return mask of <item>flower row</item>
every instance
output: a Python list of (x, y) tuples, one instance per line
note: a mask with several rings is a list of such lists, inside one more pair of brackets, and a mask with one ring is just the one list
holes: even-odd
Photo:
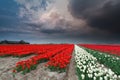
[(107, 68), (102, 64), (98, 63), (97, 59), (90, 54), (88, 52), (76, 45), (75, 46), (75, 60), (77, 67), (77, 71), (79, 79), (80, 80), (116, 80), (120, 79), (120, 76), (116, 75), (111, 69)]
[(120, 75), (120, 69), (119, 71), (120, 67), (120, 58), (116, 56), (111, 55), (103, 53), (93, 50), (85, 48), (84, 48), (86, 51), (95, 57), (96, 57), (99, 62), (103, 64), (109, 68), (111, 68), (112, 72), (113, 71), (118, 75)]
[(47, 65), (57, 67), (64, 68), (68, 67), (67, 66), (70, 62), (70, 61), (72, 54), (73, 50), (73, 46), (72, 46), (67, 49), (63, 51), (59, 54), (54, 56), (55, 57), (50, 58), (49, 63), (48, 61)]
[[(47, 64), (47, 66), (51, 66), (58, 67), (61, 69), (66, 68), (66, 67), (69, 63), (69, 61), (71, 57), (72, 51), (74, 46), (72, 45), (63, 45), (58, 47), (56, 46), (57, 47), (53, 49), (55, 50), (51, 50), (44, 52), (46, 53), (39, 54), (30, 58), (29, 59), (18, 62), (16, 64), (15, 70), (18, 72), (23, 71), (24, 74), (31, 71), (32, 70), (36, 69), (37, 65), (42, 62), (45, 61), (49, 61)], [(55, 66), (56, 63), (57, 66)], [(52, 65), (53, 64), (55, 65)]]
[(103, 45), (89, 44), (80, 44), (80, 46), (81, 46), (95, 50), (108, 53), (109, 54), (120, 56), (120, 45)]
[(32, 45), (0, 45), (0, 56), (9, 56), (7, 55), (15, 56), (19, 56), (19, 57), (32, 54), (38, 54), (36, 55), (40, 54), (54, 50), (54, 48), (58, 48), (63, 46), (65, 45), (36, 45), (30, 44)]

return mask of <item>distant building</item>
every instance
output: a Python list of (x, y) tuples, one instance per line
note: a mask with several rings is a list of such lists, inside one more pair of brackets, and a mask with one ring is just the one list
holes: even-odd
[(0, 44), (30, 44), (30, 43), (23, 41), (24, 40), (18, 41), (13, 41), (3, 40), (5, 41), (0, 41)]

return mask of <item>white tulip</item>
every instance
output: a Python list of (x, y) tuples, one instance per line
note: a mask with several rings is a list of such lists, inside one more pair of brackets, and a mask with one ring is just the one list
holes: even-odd
[(85, 76), (84, 74), (81, 74), (82, 79), (84, 80)]
[(91, 78), (94, 76), (92, 74), (88, 74), (88, 77)]
[(103, 78), (101, 76), (99, 80), (103, 80)]
[(96, 77), (93, 77), (94, 80), (96, 80)]

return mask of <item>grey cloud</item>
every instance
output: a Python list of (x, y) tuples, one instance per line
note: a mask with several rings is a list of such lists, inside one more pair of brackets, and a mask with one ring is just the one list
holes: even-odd
[(120, 21), (119, 23), (120, 19), (120, 2), (119, 2), (115, 4), (114, 4), (111, 2), (107, 3), (102, 7), (104, 8), (102, 8), (97, 12), (100, 14), (92, 16), (91, 16), (89, 20), (88, 18), (88, 24), (93, 27), (96, 28), (98, 28), (102, 30), (106, 30), (110, 32), (111, 33), (116, 34), (120, 34)]
[(61, 34), (65, 32), (65, 30), (57, 29), (50, 30), (48, 29), (44, 29), (40, 31), (43, 33), (48, 34), (55, 34), (60, 33), (58, 34), (62, 33)]
[[(65, 17), (67, 16), (66, 15), (68, 14), (64, 15), (61, 15), (63, 14), (59, 12), (59, 9), (54, 8), (55, 6), (52, 8), (42, 12), (42, 11), (39, 6), (40, 6), (40, 1), (42, 0), (33, 0), (35, 1), (31, 0), (32, 1), (26, 0), (27, 1), (23, 0), (22, 1), (20, 0), (15, 0), (19, 5), (20, 3), (20, 14), (18, 14), (24, 17), (24, 15), (27, 19), (28, 18), (26, 25), (30, 26), (33, 31), (38, 33), (41, 32), (45, 34), (45, 33), (48, 34), (49, 32), (49, 36), (51, 34), (57, 34), (55, 33), (63, 35), (64, 34), (72, 36), (72, 35), (76, 36), (74, 35), (78, 35), (82, 33), (86, 33), (89, 30), (88, 27), (85, 27), (84, 22), (84, 20), (81, 20), (81, 22), (77, 22), (79, 21), (73, 19), (72, 21), (70, 17), (70, 19)], [(85, 28), (88, 30), (83, 29)], [(63, 3), (65, 2), (63, 1), (62, 1)], [(51, 1), (53, 0), (49, 0)], [(68, 12), (64, 12), (66, 13)], [(73, 32), (75, 33), (72, 33)]]
[(70, 2), (69, 7), (72, 15), (77, 18), (81, 19), (85, 19), (89, 27), (90, 26), (92, 28), (99, 29), (99, 30), (108, 32), (112, 35), (115, 35), (120, 34), (120, 22), (119, 24), (120, 18), (120, 1), (118, 0), (70, 0)]
[[(37, 37), (40, 36), (44, 36), (45, 38), (49, 37), (54, 38), (60, 38), (65, 39), (63, 38), (68, 38), (72, 40), (74, 39), (77, 40), (83, 40), (88, 41), (90, 40), (94, 42), (96, 39), (96, 43), (98, 41), (107, 41), (107, 39), (108, 39), (115, 41), (113, 39), (119, 40), (118, 37), (119, 37), (118, 35), (120, 32), (120, 27), (119, 29), (120, 23), (119, 25), (120, 13), (120, 5), (119, 7), (120, 1), (118, 0), (68, 0), (70, 1), (68, 7), (73, 17), (72, 18), (74, 19), (69, 18), (67, 15), (70, 12), (66, 12), (64, 13), (68, 13), (64, 15), (63, 16), (60, 12), (59, 14), (59, 9), (55, 10), (57, 9), (52, 8), (48, 10), (44, 11), (40, 9), (40, 5), (38, 2), (41, 0), (16, 0), (20, 6), (19, 9), (20, 9), (20, 13), (19, 16), (27, 18), (27, 20), (25, 19), (22, 24), (24, 24), (25, 25), (20, 27), (27, 31), (30, 31), (30, 35), (32, 33), (33, 35)], [(63, 14), (64, 12), (64, 10), (63, 9)], [(67, 18), (65, 17), (67, 16)], [(106, 38), (107, 37), (109, 38)]]

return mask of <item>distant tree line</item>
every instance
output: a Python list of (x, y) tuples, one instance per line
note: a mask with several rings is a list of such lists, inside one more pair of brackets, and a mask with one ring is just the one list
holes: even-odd
[(25, 42), (24, 40), (17, 41), (13, 41), (3, 40), (4, 41), (0, 41), (0, 44), (31, 44), (29, 42)]

